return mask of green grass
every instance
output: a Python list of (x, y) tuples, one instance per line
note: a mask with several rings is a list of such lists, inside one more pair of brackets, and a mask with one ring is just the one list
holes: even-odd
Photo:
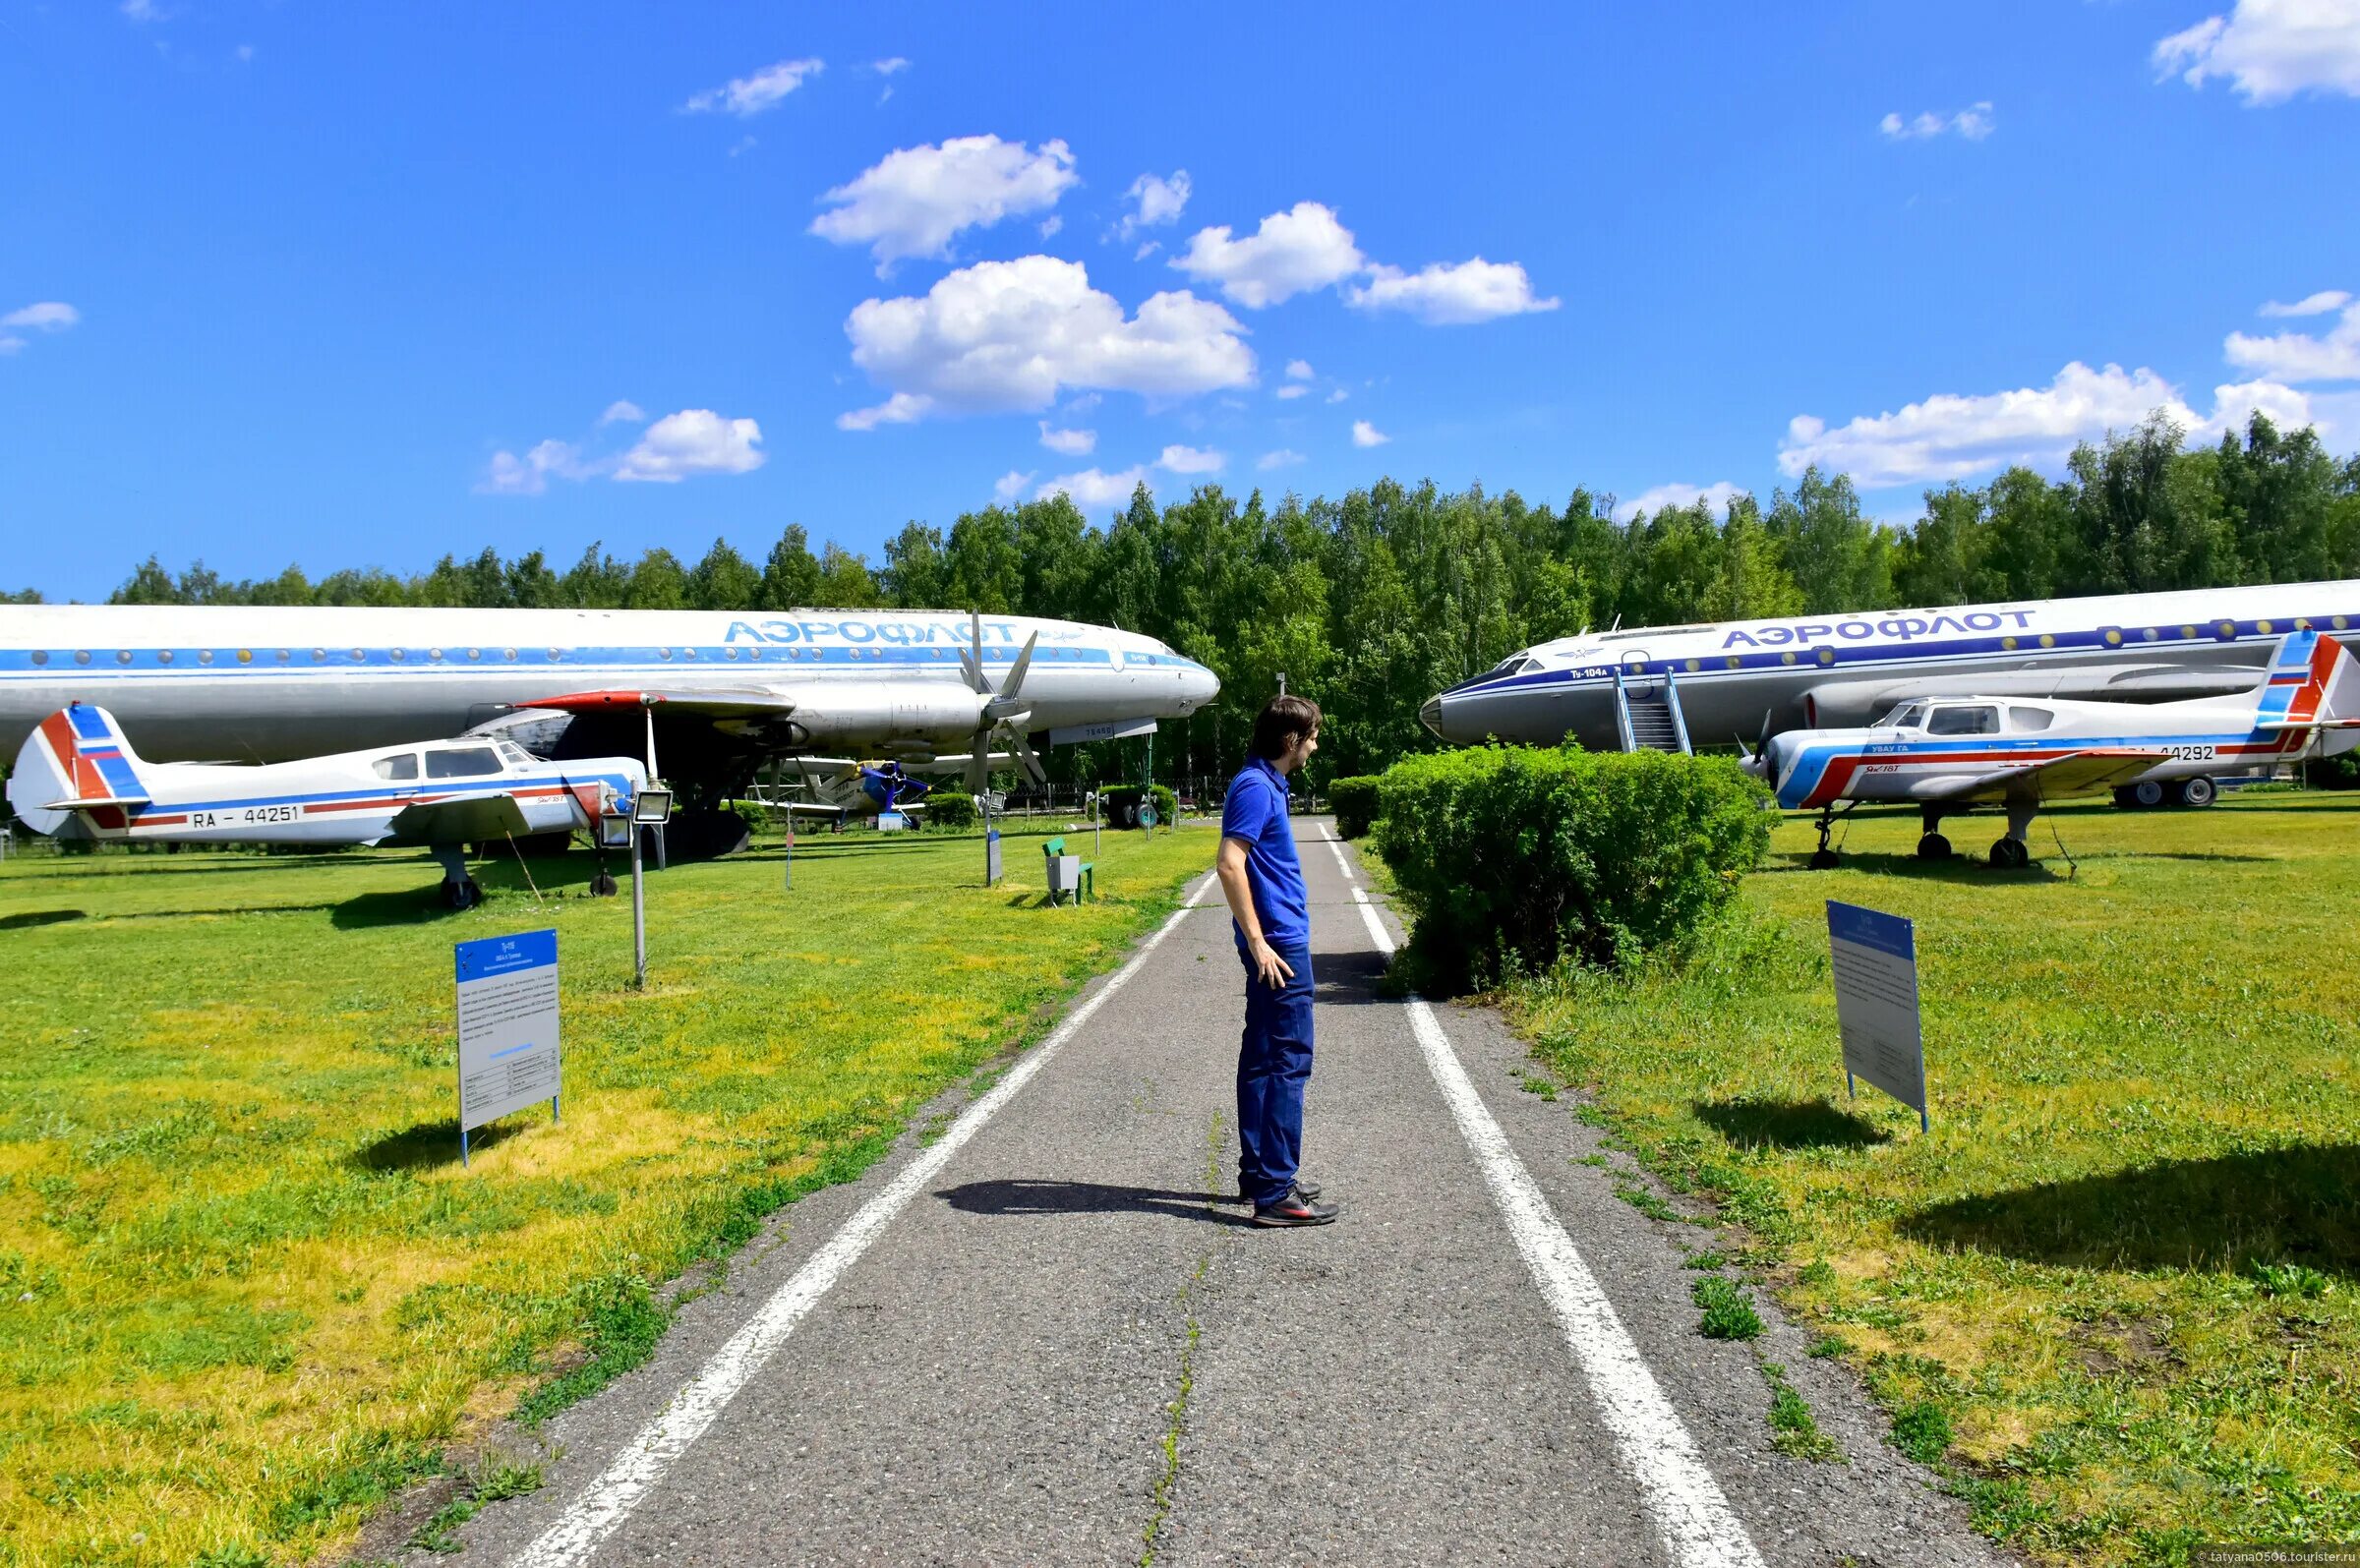
[(1772, 1432), (1773, 1447), (1791, 1457), (1822, 1463), (1844, 1463), (1842, 1448), (1819, 1427), (1808, 1403), (1792, 1385), (1781, 1363), (1765, 1362), (1759, 1368), (1772, 1394), (1772, 1403), (1766, 1419)]
[[(1710, 1192), (1822, 1354), (1847, 1358), (1893, 1416), (1897, 1445), (1943, 1468), (1981, 1528), (2042, 1558), (2100, 1563), (2181, 1560), (2193, 1541), (2360, 1539), (2360, 799), (2276, 792), (2198, 812), (2060, 811), (2052, 820), (2080, 864), (2071, 877), (2041, 823), (2030, 873), (1916, 862), (1914, 815), (1860, 817), (1848, 828), (1841, 870), (1807, 873), (1808, 824), (1784, 824), (1740, 906), (1682, 965), (1628, 978), (1568, 973), (1516, 994), (1510, 1011), (1555, 1077), (1595, 1096), (1596, 1119), (1670, 1184)], [(1847, 1100), (1828, 974), (1824, 900), (1888, 909), (1916, 920), (1933, 1129), (1870, 1088)], [(1953, 841), (1978, 850), (1997, 827), (1981, 817), (1952, 824)]]
[[(533, 867), (548, 903), (536, 905), (512, 860), (477, 868), (491, 901), (455, 917), (436, 909), (433, 865), (414, 853), (21, 856), (0, 865), (0, 949), (7, 958), (10, 1027), (0, 1062), (0, 1564), (237, 1562), (318, 1557), (346, 1540), (373, 1504), (441, 1468), (444, 1446), (512, 1412), (539, 1420), (646, 1359), (670, 1318), (663, 1283), (692, 1264), (725, 1256), (796, 1194), (858, 1175), (926, 1100), (1039, 1030), (1043, 1014), (1170, 908), (1181, 882), (1210, 862), (1211, 833), (1106, 834), (1092, 905), (1046, 911), (1034, 840), (1010, 836), (1007, 883), (984, 891), (978, 838), (804, 835), (787, 894), (775, 843), (729, 862), (678, 866), (649, 878), (650, 987), (632, 990), (629, 900), (584, 899), (588, 855)], [(548, 924), (560, 932), (566, 1083), (561, 1126), (538, 1108), (478, 1132), (472, 1171), (457, 1161), (450, 944)]]
[(1726, 1276), (1708, 1273), (1691, 1284), (1692, 1299), (1702, 1311), (1698, 1330), (1704, 1338), (1744, 1341), (1759, 1337), (1764, 1332), (1764, 1325), (1745, 1291)]

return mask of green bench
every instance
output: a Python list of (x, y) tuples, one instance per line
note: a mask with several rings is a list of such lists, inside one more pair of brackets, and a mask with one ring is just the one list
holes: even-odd
[(1053, 905), (1060, 903), (1065, 896), (1072, 895), (1077, 903), (1094, 895), (1094, 863), (1067, 855), (1064, 838), (1058, 837), (1045, 840), (1043, 847), (1049, 902)]

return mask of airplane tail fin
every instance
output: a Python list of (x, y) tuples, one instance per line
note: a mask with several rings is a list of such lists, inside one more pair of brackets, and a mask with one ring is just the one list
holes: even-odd
[(65, 831), (76, 816), (101, 837), (125, 828), (127, 810), (148, 805), (152, 798), (139, 776), (140, 762), (111, 714), (93, 705), (76, 703), (40, 722), (20, 750), (8, 786), (8, 799), (19, 817), (35, 831), (50, 835)]
[(2360, 661), (2339, 638), (2310, 629), (2288, 634), (2275, 650), (2268, 681), (2262, 692), (2258, 720), (2261, 727), (2275, 729), (2339, 729), (2360, 727)]

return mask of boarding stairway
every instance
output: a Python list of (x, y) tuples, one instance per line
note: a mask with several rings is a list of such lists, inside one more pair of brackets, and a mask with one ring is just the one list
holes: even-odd
[(1615, 676), (1615, 704), (1619, 735), (1624, 751), (1644, 749), (1688, 754), (1692, 751), (1680, 702), (1675, 676), (1668, 668), (1661, 677), (1628, 677), (1619, 669)]

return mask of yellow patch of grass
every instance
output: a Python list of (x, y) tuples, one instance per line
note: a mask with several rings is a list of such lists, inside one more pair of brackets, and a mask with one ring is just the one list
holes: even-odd
[[(813, 1183), (852, 1176), (927, 1098), (1037, 1027), (1037, 1012), (1117, 955), (1211, 858), (1210, 834), (1110, 835), (1097, 874), (1104, 901), (1058, 912), (1014, 905), (1012, 888), (981, 889), (978, 842), (853, 836), (796, 855), (794, 893), (782, 893), (776, 849), (650, 876), (651, 986), (632, 990), (628, 900), (531, 900), (512, 862), (478, 869), (492, 901), (459, 917), (435, 912), (432, 865), (412, 854), (25, 857), (0, 865), (0, 916), (34, 916), (8, 932), (16, 1023), (0, 1075), (0, 1563), (181, 1563), (229, 1547), (310, 1558), (343, 1540), (374, 1502), (438, 1463), (438, 1451), (587, 1355), (611, 1359), (661, 1318), (644, 1287), (741, 1241), (763, 1212)], [(561, 1125), (539, 1107), (479, 1134), (473, 1168), (457, 1164), (450, 943), (547, 924), (560, 933), (566, 1084)], [(544, 893), (577, 894), (590, 869), (535, 866)]]

